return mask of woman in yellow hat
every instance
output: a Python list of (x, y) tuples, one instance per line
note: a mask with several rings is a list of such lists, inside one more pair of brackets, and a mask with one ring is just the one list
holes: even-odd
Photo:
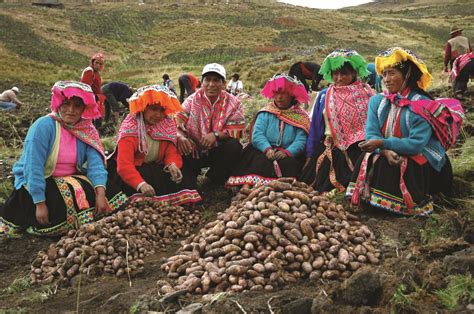
[(433, 80), (425, 64), (411, 51), (396, 46), (383, 52), (376, 57), (375, 62), (377, 71), (382, 77), (387, 90), (370, 98), (366, 129), (366, 140), (358, 145), (366, 153), (361, 155), (355, 167), (354, 173), (348, 187), (346, 195), (353, 205), (365, 205), (405, 215), (427, 215), (433, 211), (433, 202), (430, 195), (437, 192), (449, 192), (452, 180), (452, 169), (444, 149), (427, 120), (412, 110), (411, 102), (431, 98), (425, 91)]

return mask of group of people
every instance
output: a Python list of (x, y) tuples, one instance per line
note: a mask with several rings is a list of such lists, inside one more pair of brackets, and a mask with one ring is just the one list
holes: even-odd
[(0, 211), (0, 233), (11, 235), (24, 229), (33, 234), (59, 234), (102, 215), (119, 209), (128, 199), (145, 195), (185, 206), (201, 201), (196, 178), (207, 168), (203, 182), (245, 189), (283, 177), (292, 177), (309, 184), (321, 193), (342, 191), (353, 206), (378, 208), (404, 215), (428, 215), (433, 209), (432, 194), (439, 192), (449, 193), (452, 171), (444, 143), (430, 122), (418, 109), (427, 105), (432, 98), (427, 91), (432, 79), (425, 64), (411, 51), (396, 46), (379, 54), (375, 59), (375, 67), (387, 90), (378, 94), (362, 79), (371, 74), (364, 58), (354, 50), (337, 49), (326, 57), (318, 72), (331, 85), (320, 92), (315, 102), (312, 117), (301, 107), (311, 99), (302, 82), (286, 74), (277, 74), (267, 81), (261, 93), (269, 102), (256, 115), (250, 126), (249, 144), (242, 148), (241, 141), (246, 128), (243, 107), (238, 98), (226, 90), (226, 69), (215, 62), (203, 67), (199, 88), (181, 103), (167, 84), (143, 86), (137, 90), (127, 99), (130, 111), (121, 124), (117, 134), (117, 147), (110, 156), (106, 156), (92, 120), (101, 116), (98, 96), (93, 87), (81, 82), (59, 81), (52, 88), (51, 113), (37, 120), (29, 129), (20, 160), (14, 165), (15, 189)]

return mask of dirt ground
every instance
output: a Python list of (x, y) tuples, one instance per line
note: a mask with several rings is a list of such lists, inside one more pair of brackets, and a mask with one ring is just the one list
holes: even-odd
[[(83, 277), (73, 281), (72, 287), (58, 287), (54, 284), (46, 286), (30, 286), (27, 280), (31, 262), (39, 251), (58, 239), (37, 238), (25, 235), (20, 239), (0, 240), (0, 310), (36, 312), (64, 312), (77, 311), (82, 313), (99, 312), (138, 312), (143, 311), (174, 312), (192, 303), (197, 303), (203, 313), (299, 313), (340, 312), (344, 313), (427, 312), (444, 312), (449, 310), (436, 296), (437, 291), (447, 288), (451, 275), (460, 274), (470, 279), (469, 293), (461, 296), (452, 311), (467, 312), (473, 310), (474, 285), (471, 278), (474, 268), (474, 227), (472, 202), (462, 201), (473, 197), (469, 184), (457, 183), (455, 199), (438, 199), (435, 214), (427, 218), (406, 218), (373, 211), (365, 211), (358, 214), (363, 222), (375, 233), (382, 250), (382, 263), (378, 266), (366, 266), (344, 282), (319, 280), (314, 282), (303, 280), (271, 292), (244, 293), (231, 295), (223, 294), (203, 297), (186, 295), (167, 301), (159, 294), (156, 282), (166, 276), (160, 269), (163, 259), (174, 254), (179, 244), (179, 240), (165, 250), (145, 258), (145, 271), (129, 281), (125, 278), (106, 276), (95, 278)], [(221, 188), (203, 191), (205, 202), (200, 209), (203, 214), (203, 223), (212, 220), (216, 214), (230, 205), (231, 193)], [(472, 183), (473, 173), (469, 172), (463, 180)], [(2, 168), (2, 180), (8, 172), (8, 164)], [(473, 107), (473, 101), (468, 99), (467, 108)]]

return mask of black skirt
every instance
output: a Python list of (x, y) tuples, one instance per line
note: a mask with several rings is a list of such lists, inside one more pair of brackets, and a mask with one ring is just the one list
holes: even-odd
[[(414, 203), (412, 208), (408, 208), (404, 202), (400, 181), (401, 170), (399, 166), (390, 166), (386, 158), (381, 155), (373, 164), (373, 160), (376, 154), (372, 154), (368, 159), (367, 168), (367, 176), (368, 190), (365, 195), (360, 197), (361, 203), (377, 208), (400, 214), (409, 216), (418, 215), (422, 216), (430, 214), (433, 210), (433, 203), (431, 194), (440, 192), (449, 193), (452, 180), (452, 168), (448, 158), (440, 172), (435, 171), (428, 162), (421, 165), (409, 158), (403, 178), (407, 189)], [(347, 189), (346, 196), (350, 201), (353, 195), (359, 173), (365, 154), (362, 154), (355, 167), (354, 173)]]
[[(195, 188), (195, 184), (193, 178), (189, 174), (185, 166), (181, 169), (183, 177), (182, 181), (178, 184), (172, 181), (169, 173), (166, 173), (163, 169), (163, 165), (155, 163), (143, 163), (141, 166), (135, 167), (145, 181), (153, 187), (157, 196), (156, 200), (168, 201), (176, 205), (182, 205), (188, 203), (193, 203), (201, 201), (201, 197)], [(108, 165), (109, 179), (112, 181), (132, 200), (138, 196), (134, 186), (132, 187), (125, 183), (117, 173), (117, 163), (112, 157), (108, 161)]]
[[(322, 193), (330, 191), (336, 188), (333, 184), (330, 179), (331, 163), (327, 155), (322, 162), (318, 172), (316, 175), (316, 164), (320, 156), (324, 153), (326, 148), (322, 142), (318, 147), (315, 157), (312, 157), (303, 169), (301, 174), (298, 180), (312, 185), (314, 189)], [(332, 153), (332, 167), (334, 168), (335, 176), (338, 183), (345, 188), (347, 187), (352, 176), (353, 171), (349, 167), (346, 157), (343, 152), (336, 147), (333, 146), (331, 153)], [(350, 146), (346, 152), (353, 165), (355, 165), (361, 153), (358, 143), (355, 143)]]
[[(94, 214), (95, 208), (95, 192), (94, 188), (88, 180), (83, 176), (73, 176), (71, 177), (50, 177), (46, 179), (46, 190), (45, 188), (46, 205), (48, 209), (48, 216), (50, 224), (46, 226), (39, 224), (36, 219), (36, 205), (34, 204), (31, 196), (25, 187), (13, 191), (6, 203), (0, 209), (0, 234), (5, 234), (11, 236), (18, 232), (26, 229), (28, 233), (36, 235), (55, 236), (64, 234), (68, 231), (76, 228), (80, 225), (91, 222), (96, 218)], [(106, 194), (109, 206), (112, 212), (121, 208), (128, 199), (114, 184), (107, 183)], [(85, 199), (79, 205), (75, 193), (84, 195)]]
[(280, 176), (277, 175), (278, 169), (281, 173), (281, 177), (288, 177), (297, 178), (303, 165), (303, 161), (299, 158), (289, 157), (276, 161), (277, 165), (272, 161), (267, 158), (265, 154), (256, 149), (250, 144), (244, 149), (244, 150), (240, 161), (226, 183), (226, 187), (238, 186), (247, 184), (252, 186), (266, 183), (276, 179)]

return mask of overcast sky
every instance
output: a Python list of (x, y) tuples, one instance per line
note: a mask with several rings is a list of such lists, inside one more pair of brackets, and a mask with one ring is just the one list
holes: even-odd
[(337, 9), (350, 6), (354, 6), (370, 2), (373, 2), (369, 0), (279, 0), (277, 1), (300, 6), (312, 8), (327, 9)]

